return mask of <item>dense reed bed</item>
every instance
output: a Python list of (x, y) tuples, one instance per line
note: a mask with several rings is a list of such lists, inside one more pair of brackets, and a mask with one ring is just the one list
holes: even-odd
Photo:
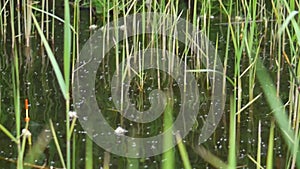
[[(300, 67), (299, 56), (300, 36), (299, 1), (274, 0), (266, 2), (261, 0), (197, 1), (162, 0), (158, 1), (115, 0), (109, 1), (44, 1), (37, 2), (32, 0), (18, 1), (0, 0), (0, 42), (1, 46), (0, 55), (0, 132), (0, 166), (4, 168), (87, 168), (160, 168), (164, 169), (183, 168), (300, 168), (299, 140), (300, 106)], [(112, 128), (122, 127), (128, 130), (128, 136), (138, 138), (154, 136), (169, 130), (178, 115), (185, 97), (181, 96), (180, 85), (167, 72), (159, 71), (159, 64), (156, 69), (146, 69), (147, 49), (164, 49), (175, 55), (179, 59), (169, 59), (165, 69), (171, 72), (184, 62), (184, 76), (193, 75), (198, 85), (199, 96), (194, 102), (200, 101), (199, 112), (187, 136), (183, 138), (179, 133), (164, 135), (161, 147), (168, 150), (156, 156), (138, 158), (122, 157), (98, 146), (86, 133), (77, 119), (73, 88), (78, 80), (76, 74), (79, 70), (80, 51), (86, 41), (99, 28), (102, 33), (104, 44), (103, 48), (113, 43), (113, 47), (108, 51), (99, 66), (95, 86), (96, 99), (103, 114)], [(122, 112), (128, 110), (127, 95), (137, 111), (147, 111), (152, 105), (148, 98), (154, 88), (162, 90), (167, 97), (163, 115), (157, 119), (148, 123), (135, 123), (122, 116)], [(198, 139), (212, 103), (216, 84), (211, 81), (211, 76), (216, 77), (218, 73), (222, 75), (221, 93), (226, 96), (224, 112), (219, 123), (215, 124), (216, 130), (206, 141), (200, 144)], [(207, 51), (198, 52), (201, 45), (197, 33), (205, 35), (214, 47), (214, 59), (219, 58), (223, 64), (222, 69), (218, 69), (214, 60), (211, 68), (201, 60)], [(121, 77), (121, 84), (125, 83), (127, 77), (131, 78), (129, 92), (124, 94), (125, 87), (120, 88), (120, 107), (116, 106), (112, 100), (112, 80), (115, 76)], [(194, 35), (186, 34), (182, 41), (177, 36), (179, 18), (189, 21), (183, 27), (197, 31)], [(141, 14), (141, 23), (137, 22), (135, 16), (132, 23), (123, 22), (120, 26), (121, 19), (137, 13)], [(167, 56), (158, 50), (152, 53), (151, 60), (157, 61)], [(173, 20), (169, 23), (155, 15), (151, 16), (149, 12), (172, 16)], [(39, 109), (37, 101), (40, 94), (44, 96), (40, 104), (45, 104), (44, 110)], [(149, 27), (162, 28), (147, 33)], [(136, 26), (141, 26), (130, 31), (123, 28)], [(170, 147), (170, 143), (175, 140), (178, 146)], [(35, 122), (39, 122), (40, 129), (34, 129)], [(127, 33), (134, 36), (122, 39)], [(37, 72), (41, 72), (40, 79), (36, 78)], [(131, 71), (134, 66), (138, 71)], [(192, 82), (184, 80), (184, 84)]]

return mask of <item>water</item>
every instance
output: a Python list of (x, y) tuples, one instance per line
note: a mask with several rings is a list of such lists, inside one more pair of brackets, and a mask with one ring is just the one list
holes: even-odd
[[(45, 147), (41, 149), (42, 153), (38, 158), (34, 160), (35, 164), (41, 166), (45, 164), (49, 166), (61, 167), (55, 144), (51, 136), (49, 126), (49, 118), (53, 121), (56, 132), (63, 154), (65, 154), (65, 146), (64, 141), (66, 136), (65, 129), (65, 111), (64, 100), (59, 88), (56, 78), (51, 65), (42, 47), (40, 47), (38, 39), (32, 38), (32, 44), (30, 48), (26, 48), (22, 45), (18, 46), (18, 52), (20, 59), (20, 87), (22, 118), (26, 117), (23, 103), (25, 98), (29, 98), (30, 106), (29, 110), (31, 119), (29, 127), (32, 134), (33, 145), (38, 142), (37, 139), (44, 139)], [(135, 137), (148, 137), (160, 134), (163, 130), (163, 118), (161, 117), (149, 123), (144, 124), (136, 123), (122, 117), (113, 105), (111, 93), (111, 81), (115, 68), (115, 62), (114, 57), (105, 59), (101, 65), (100, 65), (96, 76), (99, 77), (95, 87), (98, 105), (101, 109), (104, 116), (110, 126), (115, 129), (119, 126), (126, 126), (128, 131), (128, 136)], [(239, 166), (244, 166), (252, 169), (255, 165), (251, 162), (247, 156), (255, 157), (257, 145), (257, 132), (258, 120), (261, 120), (262, 130), (262, 161), (266, 161), (267, 146), (270, 124), (270, 111), (262, 97), (253, 106), (255, 110), (254, 119), (250, 118), (249, 110), (244, 111), (239, 127), (240, 133), (238, 133), (239, 140), (238, 145), (239, 149), (237, 162)], [(1, 77), (0, 88), (0, 122), (15, 135), (15, 122), (13, 96), (12, 77), (11, 71), (12, 65), (10, 47), (1, 45), (0, 52), (1, 57), (0, 66)], [(209, 110), (210, 100), (210, 91), (205, 88), (206, 81), (200, 78), (198, 80), (200, 95), (200, 112), (197, 118), (197, 123), (193, 125), (192, 130), (183, 141), (186, 146), (191, 164), (193, 168), (210, 168), (212, 167), (199, 156), (192, 147), (197, 143), (201, 128)], [(150, 70), (145, 72), (143, 87), (140, 82), (140, 78), (135, 77), (130, 84), (129, 93), (129, 98), (136, 108), (142, 110), (147, 110), (151, 103), (146, 99), (151, 91), (157, 87), (156, 71)], [(229, 106), (227, 102), (225, 109), (225, 113), (215, 132), (203, 145), (210, 151), (224, 161), (227, 161), (228, 148)], [(15, 161), (17, 156), (17, 147), (7, 136), (0, 132), (0, 168), (15, 168), (15, 164), (6, 160)], [(77, 147), (71, 152), (76, 154), (76, 168), (84, 168), (85, 160), (86, 132), (82, 129), (81, 125), (77, 122), (74, 130), (72, 142)], [(53, 47), (56, 55), (61, 67), (62, 67), (62, 53), (63, 49), (62, 34), (63, 26), (57, 22), (55, 42)], [(161, 155), (138, 159), (140, 167), (145, 168), (159, 168), (164, 161)], [(226, 25), (212, 26), (210, 39), (213, 41), (218, 33), (221, 40), (218, 48), (219, 53), (224, 53), (226, 34), (221, 30), (226, 29)], [(276, 134), (275, 147), (274, 145), (276, 160), (280, 161), (284, 161), (286, 150), (281, 137)], [(104, 150), (94, 144), (93, 151), (94, 168), (100, 168), (104, 160)], [(111, 154), (110, 163), (110, 168), (124, 168), (120, 166), (133, 166), (128, 163), (128, 159)], [(89, 36), (87, 21), (82, 20), (80, 27), (81, 47)], [(174, 99), (174, 110), (180, 110), (180, 94), (177, 83), (173, 83)], [(176, 159), (176, 167), (183, 168), (178, 149), (175, 149)], [(231, 68), (234, 59), (231, 58), (228, 65), (229, 76), (232, 77), (233, 71)], [(164, 80), (161, 88), (166, 88), (170, 85), (168, 80)], [(244, 95), (243, 105), (247, 103), (248, 96)], [(88, 11), (82, 11), (82, 17), (88, 16)], [(287, 80), (282, 78), (282, 85), (287, 86)], [(160, 76), (169, 79), (166, 74), (160, 72)], [(233, 88), (229, 85), (227, 85), (229, 93)], [(254, 93), (258, 94), (261, 92), (258, 88)], [(26, 125), (22, 119), (22, 128)], [(287, 90), (281, 94), (288, 95)], [(99, 132), (98, 135), (108, 134)], [(213, 22), (220, 22), (217, 18)], [(246, 92), (248, 85), (244, 86)], [(74, 110), (74, 105), (70, 108)], [(178, 113), (175, 112), (175, 118)], [(288, 87), (283, 87), (283, 90)], [(29, 148), (25, 150), (28, 152)]]

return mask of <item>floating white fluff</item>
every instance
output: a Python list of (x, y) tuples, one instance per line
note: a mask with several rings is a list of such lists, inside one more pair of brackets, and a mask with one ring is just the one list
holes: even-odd
[(127, 130), (122, 128), (123, 127), (117, 127), (114, 132), (115, 132), (115, 134), (119, 136), (123, 136), (124, 134), (128, 132)]

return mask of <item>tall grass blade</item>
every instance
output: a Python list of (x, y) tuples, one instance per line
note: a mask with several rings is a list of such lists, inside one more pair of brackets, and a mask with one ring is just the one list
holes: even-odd
[(284, 30), (288, 28), (288, 25), (291, 21), (299, 12), (297, 11), (292, 11), (286, 19), (285, 17), (285, 20), (278, 31), (278, 36), (281, 36)]
[(67, 98), (66, 91), (66, 86), (64, 80), (64, 79), (60, 70), (59, 66), (51, 49), (51, 48), (48, 43), (34, 15), (33, 14), (31, 15), (34, 23), (43, 43), (47, 53), (47, 55), (51, 63), (55, 73), (57, 79), (62, 93), (63, 93), (64, 98)]
[(229, 147), (228, 162), (228, 166), (231, 168), (236, 168), (236, 112), (236, 104), (235, 100), (233, 96), (231, 96), (230, 101), (230, 117), (229, 140)]
[(64, 168), (66, 168), (66, 166), (63, 156), (58, 140), (56, 135), (55, 128), (54, 128), (52, 120), (50, 119), (49, 121), (50, 127), (54, 141), (55, 145), (56, 145), (57, 151), (59, 155), (60, 160), (63, 167)]
[(261, 167), (261, 122), (259, 119), (258, 129), (258, 133), (257, 148), (257, 153), (256, 157), (257, 155), (257, 159), (256, 162), (257, 160), (256, 167), (258, 169), (262, 168)]
[[(20, 101), (20, 87), (19, 68), (19, 59), (18, 55), (17, 48), (12, 48), (13, 62), (12, 70), (13, 84), (13, 89), (14, 105), (16, 130), (16, 136), (20, 141), (21, 133), (20, 135), (21, 129), (21, 120)], [(23, 154), (21, 146), (21, 144), (17, 144), (18, 150), (18, 154), (17, 167), (18, 169), (22, 169), (23, 167)]]
[[(271, 79), (262, 63), (260, 59), (258, 59), (257, 62), (257, 76), (263, 90), (268, 103), (272, 110), (275, 118), (282, 132), (282, 135), (290, 151), (293, 152), (295, 147), (294, 145), (294, 141), (296, 141), (295, 137), (291, 129), (291, 127), (289, 123), (288, 118), (284, 109), (284, 106), (281, 101), (277, 96), (276, 91), (273, 84)], [(300, 168), (300, 159), (299, 152), (298, 150), (297, 163), (297, 167)]]
[(273, 156), (274, 140), (274, 134), (275, 122), (273, 119), (271, 122), (270, 131), (268, 145), (267, 160), (266, 165), (267, 163), (266, 168), (267, 169), (272, 169), (273, 167)]
[(12, 135), (10, 131), (7, 130), (4, 126), (0, 124), (0, 130), (2, 130), (5, 135), (6, 135), (13, 141), (17, 144), (19, 144), (19, 140)]
[(195, 147), (194, 149), (197, 154), (203, 158), (203, 159), (214, 167), (216, 168), (229, 169), (229, 166), (224, 162), (216, 156), (202, 146), (197, 146), (199, 147)]
[(71, 38), (70, 21), (70, 17), (69, 2), (70, 1), (66, 0), (64, 2), (64, 50), (63, 56), (64, 54), (64, 68), (65, 88), (65, 96), (66, 106), (65, 104), (66, 110), (66, 114), (65, 112), (66, 118), (66, 152), (67, 169), (71, 169), (71, 143), (70, 120), (69, 116), (70, 102), (69, 90), (70, 86), (70, 80), (71, 56)]
[(192, 166), (191, 166), (189, 158), (188, 153), (186, 150), (185, 146), (182, 142), (182, 139), (180, 135), (178, 134), (180, 133), (176, 133), (176, 139), (178, 143), (178, 147), (181, 157), (183, 164), (185, 169), (192, 169)]
[[(173, 104), (170, 98), (167, 98), (167, 103), (164, 114), (164, 121), (163, 119), (164, 127), (164, 131), (168, 130), (172, 126), (173, 120), (172, 121), (173, 115)], [(162, 162), (162, 169), (174, 169), (175, 167), (175, 155), (174, 148), (172, 148), (165, 152), (162, 156), (163, 157)], [(165, 147), (169, 147), (169, 144), (172, 143), (173, 136), (170, 132), (169, 134), (164, 134), (163, 142), (163, 146)], [(170, 97), (170, 95), (167, 95), (167, 97)]]
[(88, 137), (90, 136), (86, 135), (86, 147), (85, 162), (85, 169), (93, 169), (93, 141)]

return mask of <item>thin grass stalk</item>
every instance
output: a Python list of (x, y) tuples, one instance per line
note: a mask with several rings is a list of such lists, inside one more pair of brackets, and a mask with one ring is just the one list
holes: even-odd
[(0, 123), (0, 131), (1, 129), (3, 133), (7, 136), (13, 141), (17, 144), (19, 144), (19, 140), (15, 137), (14, 137), (12, 133), (2, 125)]
[[(123, 45), (126, 47), (122, 50), (124, 50), (122, 56), (122, 60), (125, 61), (125, 56), (128, 56), (126, 64), (126, 67), (124, 64), (122, 67), (122, 74), (127, 74), (130, 79), (131, 75), (131, 72), (129, 68), (131, 67), (130, 64), (130, 60), (132, 55), (133, 54), (129, 52), (129, 51), (133, 52), (132, 51), (130, 48), (129, 42), (127, 37), (124, 42), (123, 41)], [(124, 18), (127, 16), (125, 12), (126, 11), (125, 8), (125, 0), (122, 0), (122, 5), (124, 8), (123, 10), (122, 8), (122, 13)], [(128, 35), (127, 29), (122, 30), (124, 31), (124, 35), (126, 38)], [(127, 28), (127, 23), (126, 19), (124, 19), (124, 23), (124, 27)], [(124, 63), (123, 61), (122, 64)]]
[(64, 158), (61, 150), (60, 145), (57, 138), (54, 126), (53, 127), (53, 123), (51, 119), (49, 121), (50, 127), (52, 134), (54, 142), (56, 146), (56, 147), (60, 160), (61, 163), (63, 168), (66, 168), (66, 166)]
[[(300, 163), (299, 158), (299, 153), (296, 151), (299, 150), (299, 143), (300, 137), (299, 131), (300, 115), (300, 93), (299, 95), (300, 90), (300, 86), (296, 86), (296, 87), (298, 90), (296, 92), (296, 97), (298, 98), (298, 102), (297, 109), (295, 109), (295, 114), (297, 114), (297, 123), (295, 129), (296, 127), (296, 129), (295, 133), (296, 137), (295, 147), (298, 147), (298, 148), (295, 148), (294, 151), (293, 162), (296, 162), (298, 169), (300, 165), (298, 164)], [(300, 63), (298, 59), (297, 70), (297, 79), (294, 79), (299, 82), (300, 80)], [(299, 34), (300, 34), (300, 32), (296, 32)], [(300, 39), (297, 40), (300, 41)]]
[[(2, 103), (0, 101), (0, 110), (2, 110)], [(2, 95), (0, 91), (0, 100), (2, 100)], [(2, 117), (2, 111), (0, 111), (0, 117)], [(0, 63), (0, 69), (2, 69), (2, 65)], [(1, 127), (0, 129), (1, 131)], [(0, 1), (1, 1), (2, 0), (0, 0)]]
[(299, 99), (300, 99), (299, 93), (300, 92), (296, 91), (296, 96), (298, 99), (297, 103), (297, 108), (295, 110), (295, 114), (297, 113), (296, 121), (297, 121), (295, 128), (295, 135), (294, 148), (292, 152), (292, 161), (291, 168), (296, 168), (296, 162), (300, 163), (299, 162), (299, 152), (298, 154), (299, 148), (299, 143), (300, 139), (299, 130), (300, 114), (300, 103)]
[[(27, 38), (28, 40), (27, 29), (28, 29), (27, 26), (28, 22), (27, 24), (28, 15), (28, 11), (31, 5), (28, 5), (28, 1), (30, 0), (24, 0), (22, 1), (23, 11), (24, 26), (24, 30), (25, 44), (26, 48), (27, 46)], [(31, 18), (31, 15), (28, 16)]]
[[(173, 116), (173, 101), (170, 95), (171, 94), (167, 94), (167, 101), (166, 108), (165, 108), (163, 120), (164, 132), (168, 130), (172, 130)], [(162, 158), (162, 169), (174, 169), (175, 167), (175, 155), (174, 148), (172, 148), (167, 151), (163, 153)], [(163, 146), (168, 148), (173, 139), (173, 135), (170, 133), (165, 133), (163, 139)]]
[(267, 158), (266, 165), (266, 169), (273, 169), (273, 162), (274, 160), (273, 161), (274, 156), (273, 155), (274, 151), (273, 153), (274, 145), (274, 136), (275, 120), (273, 119), (272, 118), (271, 123), (269, 136), (268, 147)]
[[(24, 158), (23, 160), (24, 156), (24, 155), (26, 143), (27, 138), (25, 134), (23, 133), (21, 145), (21, 151), (19, 151), (19, 152), (18, 158), (21, 158), (20, 163), (22, 159), (22, 163), (21, 164), (23, 168), (24, 166), (23, 162), (24, 164)], [(26, 128), (28, 128), (28, 124), (27, 123), (25, 129), (26, 131), (27, 129)]]
[[(20, 133), (21, 129), (21, 120), (20, 101), (20, 89), (19, 70), (19, 62), (17, 50), (15, 47), (12, 52), (13, 58), (12, 74), (13, 80), (13, 84), (14, 102), (14, 106), (16, 125), (16, 138), (20, 139), (21, 135)], [(17, 167), (18, 169), (22, 169), (23, 167), (23, 156), (22, 149), (20, 144), (17, 145), (18, 149), (18, 154)]]
[[(167, 49), (168, 45), (167, 47), (167, 38), (168, 37), (164, 36), (161, 37), (161, 43), (162, 49)], [(162, 24), (161, 31), (163, 31), (167, 30), (168, 27), (166, 26), (168, 26), (166, 22), (166, 18), (164, 17), (163, 16), (161, 22)], [(165, 1), (163, 0), (161, 2), (161, 10), (160, 12), (164, 13), (165, 11), (165, 7), (164, 9), (165, 3)], [(166, 59), (166, 55), (165, 52), (162, 52), (162, 56), (157, 55), (158, 59), (157, 57), (158, 61), (160, 59)], [(164, 74), (163, 77), (161, 77), (162, 82), (164, 80), (165, 80), (166, 75), (165, 77)], [(161, 32), (162, 36), (164, 34), (164, 32)], [(157, 71), (159, 71), (158, 69)]]
[(11, 48), (14, 49), (15, 43), (15, 32), (14, 17), (14, 1), (10, 1), (10, 15), (11, 31)]
[(3, 29), (4, 31), (3, 17), (4, 16), (6, 15), (3, 15), (3, 7), (5, 6), (2, 6), (2, 0), (0, 0), (0, 34), (3, 38), (4, 33)]
[(212, 165), (212, 166), (216, 168), (227, 169), (231, 169), (228, 165), (216, 156), (210, 152), (210, 151), (206, 149), (201, 145), (192, 149), (207, 162)]
[(72, 169), (76, 169), (76, 142), (77, 144), (76, 139), (77, 136), (75, 131), (72, 136), (73, 136), (72, 139)]
[[(41, 13), (41, 18), (40, 27), (43, 33), (44, 33), (44, 13), (45, 12)], [(41, 10), (44, 11), (46, 10), (44, 10), (45, 6), (45, 0), (41, 0)], [(43, 41), (41, 41), (41, 47), (43, 45)]]
[(105, 150), (104, 154), (103, 169), (109, 169), (110, 167), (109, 168), (110, 164), (110, 153), (106, 151)]
[(25, 23), (25, 37), (26, 41), (25, 44), (28, 48), (30, 45), (30, 36), (31, 32), (32, 20), (31, 16), (32, 12), (31, 6), (32, 4), (32, 0), (27, 0), (26, 3), (27, 1), (27, 5), (25, 9), (26, 9), (26, 15), (23, 16), (27, 16), (23, 18), (26, 20)]
[(255, 164), (256, 164), (257, 167), (261, 169), (265, 169), (263, 167), (259, 165), (257, 161), (251, 156), (248, 154), (247, 157)]
[(7, 28), (6, 30), (7, 26), (7, 17), (5, 16), (8, 11), (6, 10), (7, 8), (6, 7), (9, 3), (11, 1), (8, 0), (6, 1), (5, 2), (2, 8), (1, 9), (1, 13), (3, 13), (3, 35), (4, 45), (6, 42), (6, 38)]
[[(172, 8), (174, 5), (173, 6), (173, 1), (170, 1), (170, 11), (171, 11), (170, 15), (174, 17), (175, 22), (171, 24), (173, 25), (168, 26), (170, 27), (170, 32), (168, 36), (168, 49), (170, 52), (175, 54), (175, 41), (177, 40), (172, 40), (173, 35), (171, 34), (175, 34), (176, 29), (175, 27), (176, 25), (176, 19), (177, 15), (172, 13)], [(174, 60), (172, 56), (169, 60), (168, 58), (168, 68), (169, 72), (173, 72), (174, 62)], [(177, 35), (174, 35), (174, 36), (175, 37)], [(143, 48), (144, 50), (144, 47)]]
[[(280, 81), (281, 75), (280, 77), (281, 73), (280, 74), (281, 70), (280, 72), (281, 69), (281, 65), (282, 47), (283, 49), (282, 45), (284, 40), (284, 37), (285, 35), (281, 36), (278, 37), (277, 53), (277, 57), (276, 61), (277, 69), (278, 70), (277, 73), (277, 80), (276, 85), (277, 93), (277, 97), (279, 97), (280, 87)], [(282, 23), (278, 23), (280, 27), (280, 25)]]
[[(55, 20), (53, 16), (52, 18), (52, 27), (51, 36), (52, 44), (54, 44), (55, 31), (54, 27), (55, 29)], [(52, 15), (55, 15), (55, 0), (52, 0)]]
[[(186, 43), (183, 54), (184, 60), (184, 84), (187, 84), (187, 70), (188, 57), (189, 53), (188, 54), (189, 46), (188, 44), (189, 42), (188, 36), (185, 36), (185, 45)], [(187, 23), (186, 22), (185, 28), (185, 32), (188, 32), (189, 28), (189, 24)], [(184, 85), (183, 87), (183, 91), (185, 94), (186, 90), (186, 85)], [(192, 44), (191, 47), (193, 47)], [(188, 18), (188, 15), (187, 16)], [(198, 56), (197, 57), (198, 59)]]
[[(45, 22), (46, 25), (46, 39), (49, 40), (49, 15), (46, 15), (46, 21), (45, 19), (46, 23)], [(50, 1), (46, 0), (46, 8), (45, 6), (46, 10), (46, 13), (49, 13), (49, 2)]]
[(17, 13), (17, 18), (18, 26), (17, 24), (18, 28), (18, 42), (20, 45), (21, 41), (21, 36), (22, 38), (21, 33), (21, 13), (20, 15), (21, 11), (21, 7), (20, 0), (17, 0), (17, 9), (16, 7), (17, 11), (16, 9)]
[[(154, 30), (152, 36), (153, 34), (152, 38), (154, 43), (153, 44), (153, 48), (156, 48), (157, 49), (156, 52), (158, 53), (158, 47), (160, 42), (159, 41), (159, 36), (156, 32), (160, 31), (158, 30), (158, 24), (159, 17), (157, 17), (157, 15), (154, 15), (153, 22), (153, 26)], [(160, 91), (161, 87), (161, 80), (159, 66), (160, 66), (159, 63), (159, 59), (160, 59), (159, 55), (155, 56), (157, 57), (157, 64), (156, 62), (157, 68), (157, 87)], [(157, 8), (158, 4), (157, 5), (157, 1), (154, 1), (154, 9), (153, 9), (155, 13), (159, 12)]]
[[(73, 33), (73, 37), (72, 58), (72, 64), (71, 83), (73, 86), (74, 81), (74, 77), (75, 63), (76, 57), (80, 57), (79, 56), (79, 37), (78, 35), (79, 29), (80, 13), (79, 0), (75, 0), (74, 5), (73, 23), (74, 30), (77, 32), (71, 32)], [(78, 58), (76, 59), (79, 60)]]
[[(31, 134), (28, 128), (29, 128), (29, 121), (30, 121), (28, 109), (28, 101), (26, 98), (25, 103), (25, 109), (26, 113), (25, 122), (25, 127), (26, 128), (22, 129), (22, 133), (23, 137), (22, 141), (21, 152), (19, 152), (20, 156), (23, 158), (25, 150), (26, 142), (27, 138), (28, 140), (29, 147), (31, 150)], [(23, 133), (23, 131), (24, 131), (26, 132)]]
[(166, 4), (165, 6), (166, 3), (165, 0), (161, 0), (160, 3), (160, 13), (164, 13), (165, 11)]
[(257, 148), (257, 153), (256, 157), (257, 155), (256, 162), (257, 160), (256, 167), (258, 169), (262, 168), (261, 167), (261, 122), (259, 119), (258, 128), (258, 133)]
[[(107, 21), (103, 23), (106, 23), (108, 30), (105, 31), (109, 31), (110, 25), (110, 12), (109, 14), (110, 10), (109, 12), (110, 6), (110, 1), (107, 1), (107, 5), (105, 9), (108, 9), (106, 10), (108, 11), (105, 10), (105, 12), (107, 12), (106, 16)], [(106, 36), (107, 38), (106, 39), (106, 43), (109, 44), (110, 39), (109, 41), (110, 36)]]
[(179, 133), (176, 133), (176, 138), (178, 145), (178, 147), (183, 164), (184, 168), (185, 169), (192, 169), (192, 167), (189, 159), (188, 152), (186, 150), (185, 146), (182, 141), (182, 139)]
[(230, 120), (229, 137), (229, 149), (228, 160), (228, 164), (229, 168), (236, 168), (236, 114), (235, 116), (236, 108), (236, 103), (233, 95), (232, 97), (231, 95), (230, 100)]
[(65, 114), (66, 120), (66, 155), (67, 153), (66, 165), (67, 169), (71, 169), (71, 141), (70, 122), (69, 114), (70, 108), (70, 96), (69, 92), (70, 86), (70, 81), (71, 75), (70, 77), (71, 59), (71, 39), (70, 20), (69, 2), (70, 1), (66, 0), (64, 2), (64, 22), (65, 20), (64, 27), (64, 74), (65, 92), (66, 96), (65, 98), (66, 110)]
[(227, 68), (228, 58), (229, 50), (230, 34), (230, 29), (228, 26), (227, 30), (226, 43), (225, 52), (224, 63), (223, 70), (224, 68), (223, 74), (224, 72), (223, 81), (223, 95), (226, 96), (225, 91), (226, 93), (226, 80)]
[[(92, 15), (93, 7), (92, 8), (93, 0), (90, 0), (89, 5), (89, 24), (92, 25), (93, 23), (92, 17), (93, 19)], [(108, 2), (109, 4), (109, 1)], [(109, 8), (108, 7), (108, 9), (109, 9)]]
[[(123, 77), (127, 76), (130, 77), (130, 64), (131, 54), (129, 52), (130, 49), (129, 45), (128, 38), (126, 38), (123, 42), (122, 53), (122, 59), (123, 61), (121, 66), (122, 72), (122, 79), (126, 79)], [(121, 26), (124, 26), (126, 28), (127, 28), (126, 16), (125, 11), (125, 1), (122, 1), (122, 3), (123, 9), (121, 9), (124, 19), (124, 25)], [(123, 94), (124, 92), (121, 92), (121, 111), (123, 111), (123, 104), (124, 96)], [(124, 32), (124, 36), (127, 37), (127, 30), (128, 29), (124, 29), (123, 32)], [(121, 120), (121, 124), (123, 127), (123, 117), (121, 117), (120, 122)], [(124, 89), (122, 84), (121, 89), (121, 91), (125, 90)], [(126, 58), (127, 55), (127, 64), (125, 64)], [(127, 161), (130, 161), (128, 157)], [(134, 166), (131, 167), (134, 168)], [(118, 27), (117, 29), (119, 29)], [(123, 84), (123, 81), (122, 82)]]
[[(115, 33), (115, 37), (113, 37), (115, 42), (120, 42), (119, 41), (119, 32), (118, 17), (119, 11), (118, 6), (118, 2), (117, 0), (113, 0), (113, 6), (114, 4), (113, 11), (113, 25)], [(117, 43), (115, 45), (115, 57), (116, 71), (118, 75), (119, 69), (119, 44)]]
[(93, 142), (89, 136), (87, 134), (86, 136), (86, 140), (85, 138), (86, 142), (85, 147), (86, 147), (85, 158), (85, 169), (93, 169)]
[[(75, 125), (76, 123), (77, 117), (73, 117), (72, 122), (70, 128), (70, 134), (71, 132), (70, 136), (71, 137), (73, 132), (74, 132)], [(70, 139), (71, 139), (72, 138), (70, 138)]]
[[(148, 26), (147, 23), (146, 17), (146, 13), (145, 0), (142, 5), (142, 15), (141, 13), (142, 17), (142, 44), (141, 42), (142, 49), (141, 51), (147, 48), (145, 46), (146, 42), (146, 36), (145, 31), (146, 33), (146, 26)], [(139, 72), (141, 77), (140, 80), (140, 85), (143, 85), (144, 83), (144, 59), (145, 57), (144, 52), (141, 52), (142, 55), (141, 64), (139, 68), (140, 69)]]

